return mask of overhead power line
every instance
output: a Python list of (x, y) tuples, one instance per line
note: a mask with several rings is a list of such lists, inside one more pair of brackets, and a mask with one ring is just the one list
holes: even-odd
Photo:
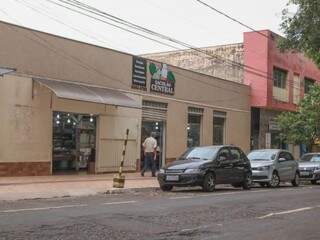
[[(70, 10), (86, 16), (94, 19), (98, 21), (101, 21), (108, 24), (113, 26), (115, 24), (110, 24), (109, 22), (103, 21), (103, 20), (82, 12), (69, 7), (62, 4), (57, 3), (51, 0), (47, 0), (47, 1), (55, 4), (62, 7), (66, 8)], [(252, 68), (256, 71), (260, 71), (264, 73), (265, 74), (261, 74), (247, 70), (246, 71), (258, 76), (263, 77), (272, 80), (274, 79), (272, 77), (268, 77), (266, 73), (258, 69)], [(57, 0), (64, 3), (68, 2), (69, 6), (71, 2), (74, 4), (76, 3), (83, 6), (83, 7), (86, 5), (79, 1), (73, 0), (75, 1)], [(130, 24), (135, 26), (135, 28), (140, 29), (138, 28), (143, 28), (144, 30), (145, 31), (157, 34), (159, 34), (153, 31), (128, 22), (128, 25), (126, 26), (130, 25)], [(122, 20), (121, 18), (114, 17), (117, 18), (118, 23), (119, 22), (123, 21), (127, 22), (126, 20)], [(90, 6), (89, 6), (85, 8), (96, 9)], [(168, 38), (169, 40), (173, 40), (171, 38), (164, 35), (162, 35)], [(106, 14), (110, 17), (114, 16), (113, 15), (105, 13)], [(95, 11), (101, 12), (104, 13), (104, 12), (97, 9)], [(211, 58), (216, 58), (215, 56), (213, 57), (210, 54)], [(243, 65), (244, 67), (248, 67), (249, 66)], [(94, 10), (91, 10), (91, 14), (92, 12)], [(193, 49), (196, 50), (200, 50), (198, 49)], [(239, 64), (238, 62), (235, 63)], [(201, 53), (203, 53), (202, 50)], [(209, 55), (206, 53), (205, 53), (205, 54)], [(81, 9), (84, 10), (86, 9)]]
[[(61, 6), (73, 11), (80, 12), (72, 8), (64, 5), (65, 3), (69, 5), (90, 13), (106, 18), (110, 20), (124, 25), (149, 34), (153, 36), (159, 37), (163, 39), (174, 43), (182, 46), (189, 49), (183, 49), (186, 50), (193, 50), (201, 53), (211, 58), (221, 60), (225, 63), (229, 65), (234, 66), (241, 68), (245, 68), (247, 72), (254, 74), (254, 75), (266, 78), (270, 80), (274, 80), (272, 76), (268, 76), (268, 73), (257, 68), (240, 63), (214, 54), (210, 54), (206, 51), (200, 48), (195, 47), (187, 43), (180, 41), (168, 36), (161, 34), (149, 29), (145, 28), (133, 23), (105, 12), (76, 0), (56, 0), (64, 4), (59, 4), (51, 0), (45, 0), (60, 6)], [(86, 16), (91, 17), (91, 15), (85, 14)], [(177, 50), (182, 50), (181, 48)]]
[[(69, 5), (90, 13), (94, 14), (112, 21), (126, 26), (153, 36), (155, 36), (183, 47), (184, 49), (174, 48), (180, 50), (186, 50), (191, 49), (195, 51), (199, 52), (212, 58), (220, 60), (227, 64), (243, 68), (243, 64), (231, 60), (226, 58), (224, 58), (218, 55), (210, 54), (204, 50), (196, 47), (192, 45), (162, 34), (156, 32), (152, 30), (145, 28), (133, 23), (110, 14), (78, 1), (62, 0), (56, 0)], [(72, 11), (76, 10), (62, 4), (58, 4)], [(51, 0), (45, 0), (50, 2), (58, 5), (55, 1)], [(257, 68), (253, 70), (263, 72)]]
[[(165, 40), (170, 41), (177, 44), (190, 49), (184, 49), (187, 50), (193, 50), (201, 53), (210, 57), (210, 58), (217, 59), (224, 61), (226, 64), (238, 67), (243, 68), (248, 72), (258, 76), (266, 78), (272, 81), (273, 77), (266, 72), (251, 66), (244, 64), (222, 57), (218, 55), (210, 54), (206, 51), (200, 48), (195, 47), (187, 43), (180, 41), (168, 36), (161, 34), (149, 29), (145, 28), (133, 23), (105, 12), (89, 5), (76, 0), (56, 0), (60, 2), (58, 3), (52, 0), (45, 0), (60, 6), (84, 15), (95, 19), (97, 18), (89, 14), (86, 14), (71, 7), (77, 8), (82, 10), (110, 20), (119, 23), (117, 24), (122, 24), (135, 29), (161, 38)], [(66, 4), (69, 5), (70, 7), (64, 5)], [(177, 50), (182, 50), (181, 48)], [(60, 4), (61, 3), (65, 3), (64, 4)], [(101, 20), (100, 18), (97, 19)]]
[(211, 5), (208, 4), (200, 0), (194, 0), (197, 2), (205, 6), (218, 13), (235, 22), (248, 29), (257, 33), (258, 34), (262, 35), (264, 37), (268, 38), (268, 36), (264, 34), (257, 30), (256, 30), (252, 27), (251, 27), (248, 25), (225, 13), (220, 10), (219, 10)]
[[(22, 35), (27, 39), (32, 41), (49, 50), (53, 52), (59, 56), (91, 72), (97, 74), (110, 80), (121, 84), (125, 86), (132, 86), (126, 81), (122, 82), (122, 79), (118, 79), (111, 77), (113, 76), (108, 75), (92, 66), (86, 63), (79, 58), (74, 56), (67, 52), (63, 49), (54, 45), (46, 39), (39, 34), (33, 31), (30, 32), (36, 39), (23, 33)], [(188, 76), (180, 74), (183, 76), (191, 80), (199, 82), (210, 87), (214, 87), (222, 90), (226, 90), (238, 94), (242, 94), (242, 92), (232, 89), (231, 88), (227, 89), (216, 84), (209, 82), (204, 81)], [(216, 102), (222, 102), (234, 100), (239, 97), (234, 97), (227, 99), (215, 99)], [(6, 12), (0, 8), (0, 12), (1, 12), (11, 18), (22, 26), (24, 25), (20, 23)], [(16, 32), (20, 32), (12, 26), (8, 25), (7, 27)], [(187, 100), (186, 98), (181, 100)]]
[(130, 33), (141, 37), (152, 41), (168, 47), (173, 48), (177, 50), (181, 50), (175, 46), (168, 44), (144, 35), (130, 30), (114, 24), (93, 16), (77, 10), (69, 7), (62, 4), (60, 4), (51, 0), (45, 0), (59, 6), (65, 8), (69, 10), (77, 13), (88, 17), (93, 19), (97, 21), (99, 21), (114, 27)]

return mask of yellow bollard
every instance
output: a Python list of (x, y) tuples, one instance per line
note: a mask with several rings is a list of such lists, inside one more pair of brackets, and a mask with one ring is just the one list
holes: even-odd
[(114, 175), (113, 182), (113, 187), (116, 188), (124, 188), (125, 182), (125, 177), (126, 176), (122, 175), (122, 171), (124, 163), (126, 150), (127, 143), (128, 141), (129, 129), (127, 129), (126, 132), (126, 136), (123, 148), (122, 157), (120, 165), (119, 172), (118, 174)]

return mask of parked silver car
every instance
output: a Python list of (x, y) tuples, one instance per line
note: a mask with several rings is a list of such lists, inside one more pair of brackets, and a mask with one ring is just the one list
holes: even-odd
[(293, 186), (298, 186), (300, 182), (300, 175), (298, 166), (298, 162), (294, 160), (294, 158), (291, 153), (285, 150), (273, 149), (264, 149), (260, 150), (256, 150), (252, 151), (247, 155), (251, 163), (252, 171), (252, 178), (253, 182), (257, 182), (262, 186), (275, 187), (279, 186), (280, 182), (291, 182)]
[(307, 180), (311, 181), (312, 184), (317, 184), (317, 181), (320, 180), (320, 153), (307, 153), (302, 156), (299, 161), (299, 168), (301, 179)]

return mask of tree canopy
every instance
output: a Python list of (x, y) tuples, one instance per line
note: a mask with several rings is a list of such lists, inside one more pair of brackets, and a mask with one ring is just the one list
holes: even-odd
[[(284, 32), (286, 38), (280, 40), (279, 45), (280, 49), (285, 50), (296, 50), (300, 51), (304, 53), (309, 57), (320, 67), (320, 0), (289, 0), (287, 7), (283, 10), (282, 15), (282, 21), (281, 28)], [(289, 7), (293, 5), (297, 5), (297, 10), (294, 14), (289, 11)]]
[(310, 150), (312, 145), (316, 140), (320, 140), (320, 85), (314, 85), (310, 90), (300, 102), (298, 106), (298, 112), (284, 112), (279, 115), (277, 119), (282, 132), (281, 135), (282, 140), (284, 140), (288, 143), (299, 144), (306, 144)]

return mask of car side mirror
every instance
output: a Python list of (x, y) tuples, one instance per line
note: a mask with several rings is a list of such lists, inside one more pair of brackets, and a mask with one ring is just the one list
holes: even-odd
[(283, 162), (287, 160), (284, 158), (279, 158), (278, 162), (279, 160), (279, 162)]

